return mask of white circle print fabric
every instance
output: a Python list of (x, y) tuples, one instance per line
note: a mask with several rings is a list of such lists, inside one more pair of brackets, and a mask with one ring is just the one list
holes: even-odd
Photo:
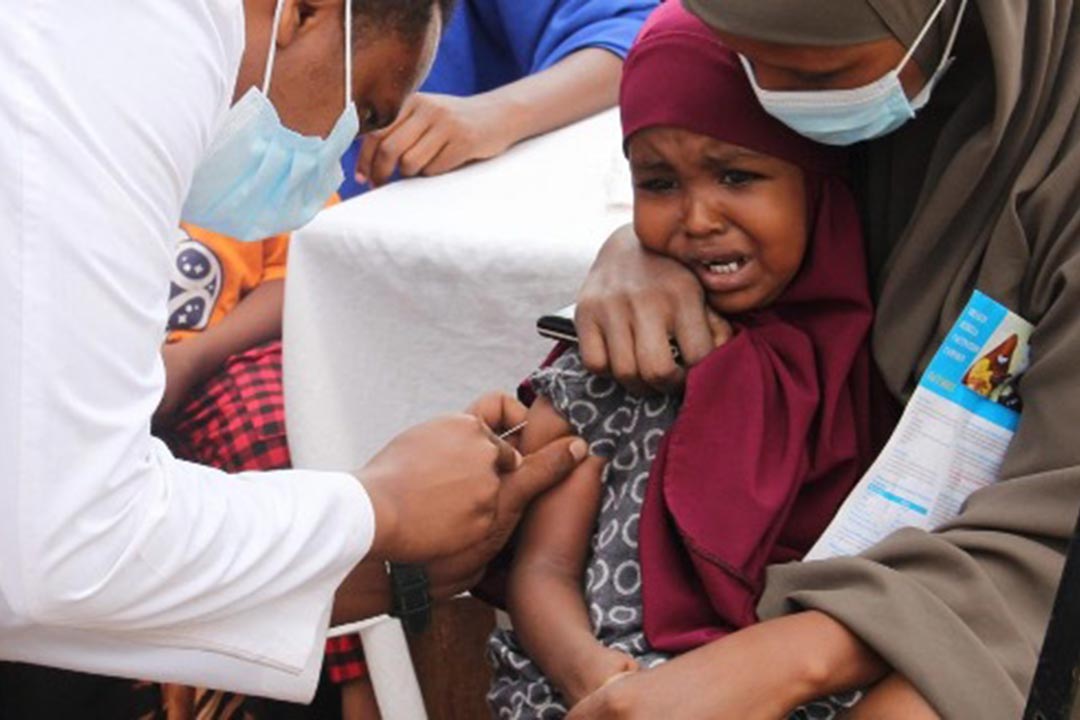
[[(644, 670), (665, 662), (669, 657), (650, 648), (643, 629), (640, 563), (638, 553), (638, 526), (650, 469), (664, 435), (677, 418), (681, 398), (675, 395), (635, 397), (610, 379), (593, 376), (584, 367), (577, 349), (571, 349), (548, 367), (534, 373), (530, 381), (535, 392), (548, 398), (556, 410), (568, 420), (575, 432), (589, 442), (592, 454), (609, 459), (602, 477), (604, 488), (583, 583), (583, 593), (594, 634), (603, 645), (632, 655)], [(493, 717), (502, 720), (557, 720), (569, 712), (561, 695), (527, 655), (512, 631), (497, 630), (489, 641), (488, 652), (495, 674), (488, 698)], [(825, 699), (796, 710), (792, 720), (830, 720), (859, 700), (858, 692), (848, 696)]]
[[(594, 634), (603, 645), (632, 655), (642, 668), (655, 666), (667, 658), (649, 648), (643, 632), (640, 563), (638, 557), (638, 523), (650, 467), (664, 432), (675, 419), (679, 400), (673, 396), (635, 398), (612, 380), (591, 375), (584, 367), (576, 350), (568, 351), (551, 366), (533, 374), (531, 381), (534, 391), (550, 399), (555, 409), (567, 419), (577, 434), (589, 441), (592, 454), (610, 459), (602, 477), (604, 489), (585, 574), (583, 591)], [(489, 643), (489, 655), (495, 669), (495, 679), (488, 698), (495, 718), (511, 720), (562, 718), (568, 712), (562, 697), (523, 650), (512, 632), (496, 631)]]

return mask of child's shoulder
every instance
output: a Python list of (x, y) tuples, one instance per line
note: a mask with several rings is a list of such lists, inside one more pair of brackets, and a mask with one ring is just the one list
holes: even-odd
[(670, 411), (672, 416), (678, 406), (678, 399), (671, 396), (638, 397), (632, 394), (611, 378), (595, 375), (585, 367), (577, 348), (572, 347), (549, 365), (534, 372), (530, 380), (533, 391), (549, 400), (555, 411), (568, 421), (576, 434), (588, 441), (594, 454), (608, 456), (629, 436), (645, 425), (638, 421), (644, 417), (655, 418)]
[(575, 403), (584, 401), (606, 406), (623, 402), (628, 393), (611, 378), (595, 375), (586, 368), (577, 346), (571, 346), (561, 355), (549, 364), (535, 371), (530, 378), (530, 383), (535, 392), (548, 398), (559, 412), (563, 414)]

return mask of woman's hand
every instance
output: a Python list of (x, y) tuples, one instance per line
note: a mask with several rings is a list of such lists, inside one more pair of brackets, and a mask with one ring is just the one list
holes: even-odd
[(871, 689), (862, 701), (842, 716), (843, 720), (940, 720), (940, 716), (914, 686), (905, 677), (893, 672)]
[(562, 691), (567, 702), (571, 707), (609, 683), (616, 682), (626, 676), (640, 670), (637, 661), (626, 653), (605, 646), (594, 639), (589, 648), (581, 648), (574, 658), (567, 658), (567, 663), (571, 668), (557, 684)]
[(438, 175), (454, 170), (471, 161), (487, 159), (501, 154), (516, 141), (510, 114), (501, 102), (487, 95), (463, 98), (446, 95), (419, 93), (408, 98), (395, 122), (386, 128), (366, 134), (356, 167), (359, 181), (366, 181), (376, 188), (388, 182), (397, 169), (405, 177)]
[(593, 266), (579, 295), (575, 322), (584, 363), (592, 373), (612, 375), (633, 393), (641, 394), (650, 390), (669, 391), (682, 385), (686, 371), (674, 360), (669, 343), (674, 337), (686, 366), (691, 366), (702, 360), (715, 347), (714, 329), (708, 321), (702, 286), (695, 275), (683, 265), (642, 248), (629, 225), (617, 231), (605, 244)]
[(618, 678), (605, 685), (570, 710), (567, 720), (689, 720), (715, 720), (719, 718), (738, 718), (742, 720), (777, 720), (784, 717), (789, 709), (772, 697), (756, 694), (749, 689), (760, 683), (747, 684), (738, 673), (723, 680), (706, 676), (692, 663), (680, 663), (679, 657), (669, 663)]
[(762, 693), (762, 678), (751, 676), (758, 673), (768, 675), (769, 667), (754, 668), (743, 666), (734, 657), (726, 668), (727, 676), (717, 665), (703, 660), (702, 656), (688, 653), (655, 668), (625, 675), (605, 685), (575, 706), (567, 716), (567, 720), (655, 720), (662, 717), (671, 720), (715, 720), (719, 718), (738, 718), (742, 720), (777, 720), (784, 717), (791, 708), (784, 702), (782, 693)]
[(639, 720), (663, 718), (670, 720), (711, 720), (715, 718), (778, 720), (802, 704), (819, 697), (875, 683), (889, 670), (879, 656), (837, 621), (818, 611), (806, 611), (755, 624), (684, 654), (656, 668), (633, 674), (603, 687), (574, 708), (567, 720)]

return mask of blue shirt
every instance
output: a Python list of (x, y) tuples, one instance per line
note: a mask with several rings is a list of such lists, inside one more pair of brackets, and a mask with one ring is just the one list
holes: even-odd
[[(624, 58), (641, 26), (661, 0), (462, 0), (458, 5), (441, 41), (435, 65), (420, 91), (465, 96), (486, 92), (548, 68), (574, 52), (589, 47), (604, 48)], [(359, 147), (359, 140), (342, 160), (346, 178), (340, 192), (344, 199), (367, 190), (353, 179)]]

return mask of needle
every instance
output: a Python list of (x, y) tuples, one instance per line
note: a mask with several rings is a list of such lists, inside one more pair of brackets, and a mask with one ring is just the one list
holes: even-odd
[(517, 425), (505, 431), (498, 435), (499, 439), (505, 440), (521, 431), (528, 425), (528, 421), (523, 421)]

